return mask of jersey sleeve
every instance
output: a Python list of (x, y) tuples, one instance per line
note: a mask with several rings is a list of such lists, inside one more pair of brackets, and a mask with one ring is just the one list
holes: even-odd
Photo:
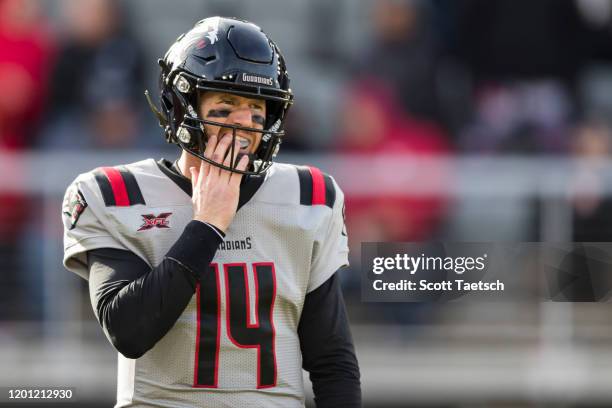
[(108, 230), (100, 221), (97, 209), (102, 208), (99, 203), (100, 198), (88, 182), (88, 177), (85, 175), (78, 178), (67, 188), (62, 206), (62, 218), (64, 229), (64, 234), (63, 238), (64, 250), (63, 264), (69, 270), (77, 274), (83, 278), (88, 280), (87, 251), (100, 248), (126, 249)]
[(317, 234), (314, 244), (310, 275), (307, 291), (309, 293), (316, 289), (326, 281), (340, 268), (348, 265), (348, 239), (344, 219), (344, 197), (343, 193), (333, 178), (332, 179), (335, 192), (335, 199), (330, 216), (326, 217)]

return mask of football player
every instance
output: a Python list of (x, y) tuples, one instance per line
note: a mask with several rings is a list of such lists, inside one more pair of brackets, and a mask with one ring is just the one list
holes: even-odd
[(283, 122), (293, 99), (284, 59), (276, 45), (254, 23), (216, 16), (198, 22), (193, 29), (178, 38), (159, 63), (161, 67), (159, 107), (148, 99), (168, 141), (182, 147), (181, 157), (175, 162), (151, 159), (120, 166), (99, 168), (79, 176), (68, 188), (63, 205), (65, 267), (88, 280), (92, 307), (107, 338), (119, 352), (117, 407), (304, 407), (302, 368), (309, 371), (318, 407), (358, 407), (361, 397), (358, 366), (336, 270), (347, 265), (347, 237), (344, 229), (342, 192), (332, 178), (316, 169), (272, 162), (283, 137)]

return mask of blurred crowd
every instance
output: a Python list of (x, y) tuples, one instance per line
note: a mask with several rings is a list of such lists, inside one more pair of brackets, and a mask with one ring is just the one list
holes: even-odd
[[(609, 158), (612, 139), (612, 0), (539, 0), (535, 2), (508, 0), (378, 0), (359, 3), (368, 7), (359, 20), (341, 19), (347, 1), (332, 5), (314, 0), (312, 9), (323, 13), (305, 21), (312, 26), (303, 39), (303, 61), (288, 61), (293, 76), (325, 76), (328, 68), (336, 88), (322, 111), (298, 100), (290, 116), (283, 152), (339, 152), (373, 159), (391, 154), (412, 158), (457, 155), (560, 155), (588, 159)], [(128, 2), (115, 0), (69, 0), (50, 2), (31, 0), (0, 0), (0, 152), (162, 149), (164, 142), (152, 116), (147, 111), (142, 94), (157, 73), (156, 57), (138, 28), (147, 24)], [(411, 197), (401, 193), (346, 198), (347, 223), (354, 255), (361, 241), (407, 241), (444, 239), (453, 198), (439, 195)], [(24, 299), (36, 295), (36, 267), (29, 264), (24, 252), (36, 250), (36, 238), (29, 225), (36, 198), (0, 190), (0, 255), (5, 262), (0, 270), (0, 319), (39, 318), (41, 311)], [(570, 198), (574, 214), (573, 239), (583, 241), (611, 240), (602, 223), (610, 222), (611, 199), (603, 195), (601, 185), (608, 182), (587, 166), (577, 175), (578, 193)], [(240, 16), (240, 1), (202, 6), (201, 17), (218, 12)], [(357, 25), (362, 35), (347, 48), (342, 47), (341, 30), (330, 29), (331, 25)], [(157, 50), (166, 48), (179, 32), (171, 32)], [(295, 29), (280, 22), (276, 31)], [(312, 123), (332, 124), (313, 130)], [(537, 234), (520, 238), (538, 240)]]

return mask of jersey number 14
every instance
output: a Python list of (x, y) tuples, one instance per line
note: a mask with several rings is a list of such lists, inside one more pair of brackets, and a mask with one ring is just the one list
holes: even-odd
[(273, 311), (276, 288), (275, 268), (273, 263), (252, 263), (255, 291), (255, 322), (251, 322), (250, 297), (248, 286), (247, 263), (237, 263), (223, 264), (221, 272), (218, 264), (212, 262), (207, 273), (203, 274), (196, 288), (197, 308), (197, 325), (194, 379), (194, 387), (217, 388), (218, 384), (219, 356), (221, 337), (221, 280), (219, 274), (224, 273), (226, 307), (225, 312), (225, 319), (228, 337), (234, 345), (240, 348), (253, 348), (257, 350), (257, 388), (267, 388), (276, 386), (277, 372), (275, 350), (275, 333), (273, 319)]

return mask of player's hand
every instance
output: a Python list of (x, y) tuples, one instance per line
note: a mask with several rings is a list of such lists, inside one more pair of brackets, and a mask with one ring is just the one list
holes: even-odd
[[(234, 218), (237, 208), (239, 196), (239, 186), (243, 175), (222, 169), (212, 165), (202, 160), (199, 167), (190, 167), (192, 187), (192, 200), (194, 208), (194, 219), (209, 223), (225, 232)], [(224, 136), (217, 143), (217, 137), (213, 135), (209, 139), (205, 149), (204, 156), (219, 163), (222, 159), (225, 166), (230, 167), (231, 154), (229, 154), (232, 137)], [(248, 155), (243, 155), (235, 168), (245, 170), (248, 164)], [(233, 152), (239, 152), (240, 144), (236, 141)]]

